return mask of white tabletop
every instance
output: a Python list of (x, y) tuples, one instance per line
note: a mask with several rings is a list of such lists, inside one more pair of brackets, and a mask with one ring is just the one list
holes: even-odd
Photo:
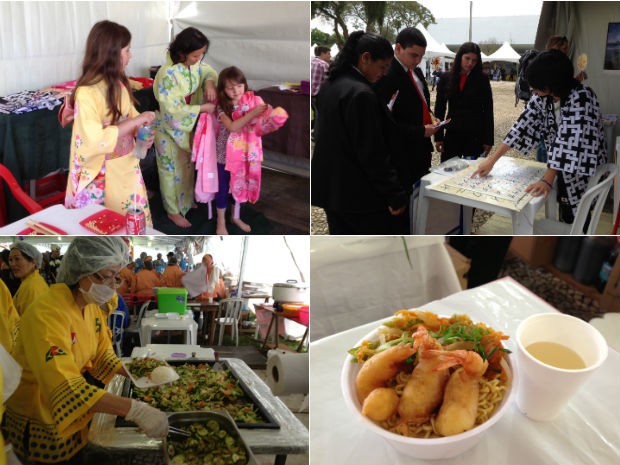
[[(89, 205), (79, 209), (67, 209), (63, 205), (57, 204), (21, 219), (15, 222), (0, 228), (0, 235), (15, 235), (19, 232), (28, 228), (26, 222), (30, 220), (45, 223), (57, 227), (66, 232), (67, 235), (94, 235), (93, 232), (78, 223), (93, 214), (105, 209), (100, 205)], [(146, 234), (151, 235), (162, 235), (163, 233), (151, 227), (146, 227)], [(126, 235), (126, 229), (123, 227), (114, 233), (116, 235)]]
[(182, 360), (192, 358), (211, 360), (215, 360), (215, 354), (213, 348), (203, 348), (199, 345), (181, 344), (148, 344), (143, 347), (134, 347), (131, 354), (131, 358), (135, 358), (149, 356), (166, 359), (177, 360)]
[[(320, 464), (367, 465), (385, 464), (430, 465), (553, 465), (578, 464), (617, 465), (620, 461), (620, 424), (617, 415), (620, 410), (620, 354), (612, 349), (602, 367), (593, 374), (555, 421), (543, 423), (529, 420), (513, 404), (505, 416), (492, 427), (474, 448), (452, 459), (432, 461), (416, 459), (398, 453), (380, 437), (362, 427), (344, 403), (340, 385), (340, 374), (348, 349), (371, 331), (381, 325), (381, 321), (375, 321), (311, 343), (310, 411), (312, 416), (310, 436), (312, 463)], [(481, 321), (511, 336), (505, 345), (510, 350), (515, 350), (514, 338), (518, 323), (531, 314), (556, 311), (555, 309), (510, 278), (504, 278), (471, 290), (463, 291), (425, 305), (420, 308), (440, 314), (466, 313), (475, 321)]]
[[(429, 209), (429, 199), (435, 199), (461, 205), (465, 207), (484, 209), (512, 219), (514, 235), (532, 235), (534, 230), (533, 226), (536, 213), (545, 203), (544, 196), (534, 197), (519, 211), (485, 201), (485, 197), (472, 198), (454, 193), (435, 190), (430, 187), (439, 183), (454, 175), (454, 173), (442, 174), (433, 171), (421, 179), (416, 217), (414, 224), (414, 234), (422, 234), (445, 233), (445, 231), (439, 232), (427, 231), (427, 225), (430, 221), (428, 216), (434, 214), (435, 210)], [(464, 214), (464, 218), (471, 218), (469, 211)], [(466, 234), (470, 229), (470, 225), (465, 225)], [(479, 162), (467, 160), (470, 164)], [(548, 195), (556, 195), (554, 191)]]

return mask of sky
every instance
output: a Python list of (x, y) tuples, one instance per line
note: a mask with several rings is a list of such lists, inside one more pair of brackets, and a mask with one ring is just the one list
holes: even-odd
[[(504, 16), (533, 15), (539, 15), (542, 7), (543, 0), (473, 0), (472, 17)], [(464, 18), (469, 17), (469, 12), (470, 0), (417, 0), (424, 6), (431, 11), (436, 20), (443, 18)], [(328, 33), (332, 33), (332, 25), (314, 19), (311, 23), (312, 28), (318, 28)]]
[[(473, 0), (472, 17), (499, 16), (534, 15), (539, 15), (542, 5), (542, 0), (507, 0)], [(442, 18), (469, 17), (470, 0), (417, 0), (424, 6), (429, 9), (436, 19)]]

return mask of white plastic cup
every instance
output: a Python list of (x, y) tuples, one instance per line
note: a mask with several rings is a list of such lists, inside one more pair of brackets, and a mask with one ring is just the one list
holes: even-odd
[(213, 303), (213, 297), (209, 297), (208, 299), (208, 303), (211, 304)]
[[(596, 369), (602, 365), (608, 354), (607, 343), (598, 330), (588, 323), (578, 318), (560, 313), (546, 313), (533, 315), (527, 318), (518, 326), (516, 334), (518, 371), (519, 381), (517, 388), (517, 407), (529, 418), (536, 421), (550, 421), (557, 417), (563, 408)], [(558, 368), (542, 362), (525, 350), (531, 344), (544, 341), (557, 343), (568, 347), (577, 353), (585, 363), (585, 369), (566, 369)]]

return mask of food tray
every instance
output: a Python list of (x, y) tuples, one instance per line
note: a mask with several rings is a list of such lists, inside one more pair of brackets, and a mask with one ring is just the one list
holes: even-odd
[[(196, 423), (206, 424), (208, 421), (215, 420), (219, 425), (220, 429), (225, 431), (237, 441), (245, 450), (247, 455), (247, 460), (241, 465), (258, 465), (258, 462), (252, 453), (251, 449), (247, 446), (235, 424), (228, 412), (217, 410), (219, 411), (201, 412), (192, 412), (174, 413), (168, 416), (169, 425), (178, 428), (185, 429), (190, 425)], [(166, 464), (172, 464), (168, 449), (168, 438), (164, 438), (164, 456)]]
[[(226, 360), (220, 360), (220, 364), (222, 368), (230, 372), (233, 378), (238, 381), (241, 388), (247, 398), (256, 408), (264, 420), (264, 422), (258, 423), (236, 422), (237, 428), (250, 429), (279, 429), (280, 426), (254, 393), (239, 376)], [(212, 360), (207, 360), (193, 359), (191, 360), (168, 360), (167, 363), (174, 367), (184, 365), (198, 365), (203, 364), (212, 366), (216, 362)], [(132, 383), (130, 379), (125, 379), (121, 395), (130, 398), (137, 398)], [(132, 426), (136, 425), (119, 416), (116, 420), (115, 426), (119, 427)], [(172, 414), (177, 412), (167, 412)]]
[[(132, 360), (122, 361), (122, 364), (126, 371), (129, 376), (129, 378), (137, 387), (145, 389), (145, 388), (149, 388), (171, 383), (179, 379), (179, 375), (177, 373), (176, 378), (164, 383), (156, 383), (146, 376), (135, 378), (130, 371), (128, 366), (135, 360), (133, 358)], [(162, 362), (167, 366), (170, 366), (166, 361), (158, 359)], [(152, 358), (157, 358), (155, 357), (149, 357)]]

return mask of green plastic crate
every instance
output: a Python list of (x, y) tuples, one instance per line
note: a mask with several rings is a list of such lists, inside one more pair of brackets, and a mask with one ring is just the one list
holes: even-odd
[(188, 291), (186, 288), (157, 288), (157, 304), (159, 313), (173, 313), (184, 314), (186, 310)]

